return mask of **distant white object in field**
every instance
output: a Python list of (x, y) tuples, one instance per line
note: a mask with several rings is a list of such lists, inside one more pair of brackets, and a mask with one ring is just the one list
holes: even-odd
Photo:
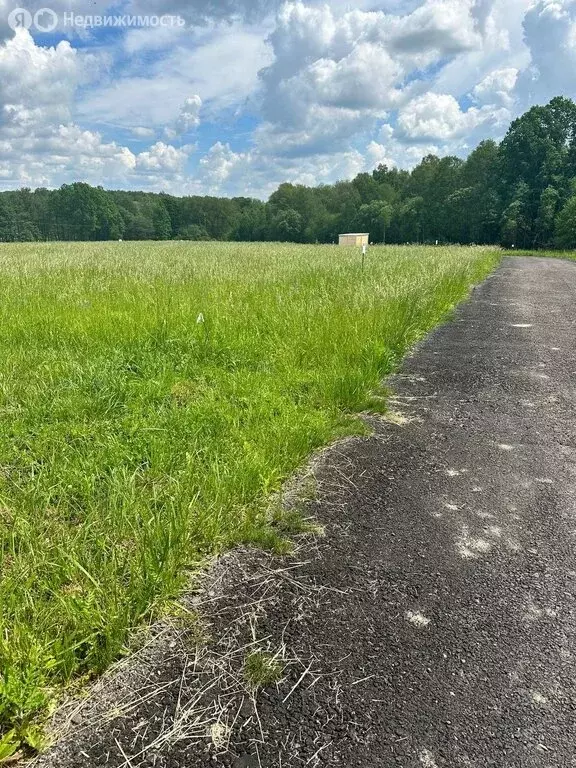
[(205, 320), (203, 313), (200, 313), (198, 316), (196, 323), (198, 324), (202, 324), (206, 321)]
[(367, 251), (367, 246), (365, 243), (362, 247), (362, 252), (364, 256), (366, 255)]
[(123, 240), (121, 237), (118, 242), (123, 242)]
[(350, 233), (339, 235), (339, 246), (358, 246), (367, 245), (369, 241), (369, 233)]

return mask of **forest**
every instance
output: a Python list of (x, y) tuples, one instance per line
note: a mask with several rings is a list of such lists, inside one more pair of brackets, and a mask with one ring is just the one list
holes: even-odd
[(26, 188), (0, 193), (0, 240), (6, 242), (29, 241), (167, 240), (282, 241), (300, 243), (332, 243), (340, 232), (356, 231), (369, 232), (374, 243), (430, 243), (493, 244), (521, 248), (576, 248), (576, 103), (560, 96), (545, 106), (535, 106), (513, 122), (501, 143), (484, 140), (464, 160), (455, 156), (438, 157), (428, 154), (411, 172), (381, 165), (370, 173), (360, 173), (355, 179), (314, 187), (282, 183), (266, 202), (252, 198), (178, 197), (167, 194), (132, 191), (110, 191), (79, 182), (55, 190)]

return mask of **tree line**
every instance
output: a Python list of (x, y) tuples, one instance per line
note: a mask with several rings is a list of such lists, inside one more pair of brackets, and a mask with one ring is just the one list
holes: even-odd
[(480, 143), (467, 158), (427, 156), (410, 172), (380, 165), (371, 173), (361, 173), (352, 180), (314, 187), (284, 183), (265, 202), (250, 198), (186, 197), (131, 191), (109, 191), (83, 183), (67, 184), (56, 190), (43, 189), (7, 191), (0, 194), (0, 241), (70, 240), (75, 241), (116, 240), (190, 240), (287, 241), (301, 243), (335, 243), (339, 233), (353, 231), (369, 232), (373, 243), (426, 243), (499, 244), (521, 248), (576, 248), (576, 103), (560, 96), (545, 106), (535, 106), (513, 122), (500, 145), (490, 139)]

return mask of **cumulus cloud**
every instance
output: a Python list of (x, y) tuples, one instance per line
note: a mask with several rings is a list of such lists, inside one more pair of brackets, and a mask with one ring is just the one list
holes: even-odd
[(234, 182), (239, 173), (243, 176), (247, 172), (252, 161), (250, 154), (232, 152), (228, 143), (216, 142), (200, 161), (200, 177), (205, 183), (208, 191), (216, 191), (226, 187), (230, 181)]
[[(491, 3), (477, 0), (426, 0), (413, 11), (404, 15), (375, 11), (354, 10), (338, 15), (328, 4), (319, 7), (298, 2), (287, 2), (279, 11), (275, 29), (269, 39), (274, 58), (272, 64), (262, 71), (262, 110), (266, 121), (255, 138), (262, 150), (305, 156), (323, 149), (329, 154), (341, 148), (346, 136), (369, 131), (392, 110), (401, 109), (416, 97), (415, 107), (404, 114), (401, 128), (408, 139), (427, 134), (411, 124), (409, 119), (423, 117), (427, 103), (417, 100), (425, 84), (424, 73), (430, 66), (444, 62), (461, 53), (481, 49), (488, 24)], [(457, 133), (476, 115), (471, 112), (466, 118), (459, 117)]]
[(481, 20), (484, 15), (478, 12), (482, 4), (474, 0), (428, 0), (408, 16), (400, 18), (395, 24), (391, 42), (394, 48), (400, 52), (411, 53), (419, 57), (424, 53), (442, 57), (452, 55), (481, 46), (482, 42), (482, 25)]
[(370, 116), (370, 125), (367, 124), (367, 116), (360, 110), (352, 110), (335, 107), (327, 107), (312, 105), (307, 113), (305, 123), (297, 127), (285, 127), (280, 124), (267, 122), (260, 125), (254, 132), (254, 141), (259, 153), (269, 156), (296, 158), (319, 154), (333, 154), (349, 145), (351, 137), (372, 127), (374, 116)]
[(523, 24), (525, 42), (529, 49), (531, 59), (530, 66), (521, 73), (518, 82), (518, 94), (524, 107), (536, 102), (541, 103), (559, 94), (576, 98), (576, 82), (574, 76), (576, 65), (576, 0), (539, 0), (526, 13)]
[(182, 171), (187, 160), (190, 149), (189, 147), (179, 149), (160, 141), (150, 147), (150, 149), (137, 155), (135, 166), (148, 172), (177, 172)]
[(500, 104), (507, 107), (512, 105), (514, 98), (513, 92), (516, 85), (519, 73), (517, 68), (510, 67), (494, 71), (489, 74), (474, 87), (472, 93), (476, 101), (481, 104)]
[(186, 99), (180, 111), (180, 115), (176, 121), (173, 128), (169, 127), (165, 129), (165, 135), (171, 140), (189, 133), (199, 127), (200, 123), (200, 113), (202, 106), (202, 100), (198, 94)]
[[(345, 0), (221, 0), (125, 0), (121, 13), (182, 14), (188, 27), (125, 30), (112, 42), (90, 30), (76, 48), (77, 34), (53, 47), (41, 46), (23, 31), (0, 44), (0, 184), (57, 184), (77, 177), (110, 186), (142, 187), (187, 192), (265, 195), (283, 180), (311, 184), (345, 178), (383, 163), (409, 167), (428, 152), (461, 154), (487, 135), (499, 139), (511, 118), (528, 105), (558, 94), (576, 95), (573, 74), (576, 61), (576, 0), (357, 0), (352, 11)], [(74, 11), (81, 14), (118, 13), (118, 4), (107, 0), (74, 0)], [(209, 135), (212, 139), (191, 173), (192, 136), (197, 130), (201, 145)], [(6, 32), (1, 20), (20, 0), (0, 0), (0, 36)], [(59, 12), (69, 11), (69, 0), (55, 0), (49, 5)], [(45, 4), (42, 0), (28, 0), (31, 11)]]
[(391, 157), (386, 146), (375, 141), (376, 140), (371, 140), (367, 146), (365, 151), (366, 163), (369, 168), (376, 168), (380, 163), (389, 167), (394, 167), (396, 163), (395, 159)]
[(80, 64), (75, 50), (65, 40), (53, 48), (44, 48), (36, 46), (30, 34), (24, 30), (20, 30), (0, 48), (0, 88), (1, 128), (3, 132), (15, 135), (22, 134), (36, 126), (41, 129), (56, 122), (69, 119), (74, 95), (80, 75)]
[(242, 195), (267, 198), (282, 182), (312, 186), (324, 183), (333, 183), (339, 180), (351, 178), (363, 171), (370, 171), (382, 162), (390, 166), (397, 164), (386, 152), (386, 148), (371, 140), (365, 147), (331, 154), (322, 153), (305, 157), (276, 156), (272, 158), (257, 151), (234, 152), (228, 144), (220, 142), (215, 143), (200, 161), (198, 175), (190, 181), (187, 190), (190, 194), (202, 190), (215, 194)]
[[(83, 180), (99, 184), (105, 183), (138, 184), (160, 173), (167, 179), (180, 174), (192, 148), (177, 148), (160, 141), (138, 155), (116, 141), (105, 140), (100, 132), (83, 128), (76, 123), (73, 113), (77, 86), (84, 81), (86, 61), (65, 40), (54, 47), (39, 47), (27, 31), (21, 30), (0, 46), (0, 182), (11, 186), (26, 184), (50, 186), (73, 180)], [(142, 137), (149, 136), (145, 129), (136, 132)], [(186, 104), (186, 109), (192, 109), (192, 104)]]
[(401, 110), (398, 118), (397, 129), (397, 135), (408, 140), (445, 142), (452, 139), (471, 135), (475, 129), (483, 123), (506, 122), (510, 116), (507, 110), (496, 109), (491, 106), (479, 108), (473, 107), (464, 112), (457, 101), (452, 95), (429, 93), (416, 98)]

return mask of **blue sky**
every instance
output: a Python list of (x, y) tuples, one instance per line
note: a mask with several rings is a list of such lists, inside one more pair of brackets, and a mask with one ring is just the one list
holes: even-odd
[[(409, 168), (427, 153), (464, 155), (483, 138), (502, 138), (510, 121), (535, 103), (544, 103), (557, 94), (576, 97), (576, 0), (386, 0), (281, 2), (272, 0), (126, 0), (110, 4), (103, 0), (0, 0), (0, 188), (53, 186), (81, 180), (111, 188), (162, 190), (177, 194), (251, 195), (265, 198), (282, 181), (309, 184), (328, 183), (373, 168), (381, 162)], [(52, 14), (38, 16), (39, 25), (51, 22), (55, 28), (46, 35), (34, 23), (35, 12), (48, 6)], [(93, 26), (94, 16), (120, 17), (113, 27)], [(72, 14), (88, 23), (70, 24)]]

